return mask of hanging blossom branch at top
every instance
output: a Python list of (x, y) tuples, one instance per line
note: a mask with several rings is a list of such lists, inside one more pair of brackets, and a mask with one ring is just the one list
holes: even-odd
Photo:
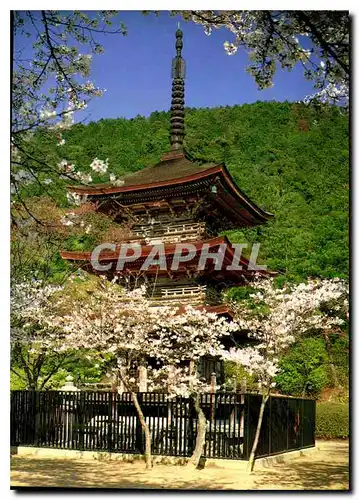
[[(99, 11), (90, 16), (80, 11), (74, 11), (68, 14), (58, 11), (29, 11), (19, 12), (15, 11), (13, 22), (14, 39), (15, 43), (12, 94), (13, 119), (12, 124), (12, 135), (16, 136), (43, 124), (55, 126), (61, 129), (69, 126), (74, 112), (85, 108), (90, 98), (102, 95), (103, 90), (99, 88), (89, 79), (93, 54), (101, 54), (104, 48), (95, 38), (96, 34), (127, 34), (122, 23), (118, 29), (110, 29), (112, 25), (111, 18), (116, 15), (117, 11)], [(24, 56), (24, 43), (27, 39), (32, 42), (33, 54), (31, 59)], [(91, 53), (82, 54), (78, 48), (82, 46)]]
[[(61, 176), (71, 181), (82, 180), (80, 174), (55, 165), (53, 161), (45, 158), (43, 153), (33, 140), (35, 131), (39, 129), (49, 132), (56, 138), (58, 146), (63, 146), (65, 142), (62, 132), (70, 128), (74, 122), (74, 113), (85, 109), (90, 99), (103, 94), (104, 90), (96, 86), (90, 79), (92, 56), (103, 52), (103, 47), (97, 40), (99, 34), (111, 35), (127, 34), (124, 26), (120, 21), (118, 29), (112, 28), (112, 18), (118, 13), (114, 11), (99, 11), (88, 14), (78, 11), (67, 13), (56, 11), (14, 11), (13, 18), (14, 52), (12, 82), (12, 121), (11, 144), (11, 188), (13, 200), (24, 204), (22, 193), (24, 187), (37, 184), (47, 192)], [(32, 48), (32, 56), (28, 57), (29, 41)]]
[(247, 51), (250, 63), (246, 69), (254, 78), (259, 88), (263, 89), (273, 86), (273, 78), (278, 67), (290, 70), (298, 63), (303, 69), (305, 78), (313, 81), (316, 92), (304, 98), (304, 102), (316, 101), (333, 103), (340, 102), (346, 104), (349, 94), (349, 11), (239, 11), (172, 11), (172, 15), (181, 14), (186, 19), (203, 26), (206, 34), (210, 35), (213, 29), (225, 28), (232, 33), (232, 40), (224, 42), (224, 48), (228, 55), (233, 55), (240, 49)]

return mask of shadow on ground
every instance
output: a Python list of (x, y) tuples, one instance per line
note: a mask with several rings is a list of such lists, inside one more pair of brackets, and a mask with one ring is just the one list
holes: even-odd
[(232, 470), (228, 471), (219, 470), (208, 468), (204, 470), (189, 470), (181, 466), (156, 465), (151, 471), (147, 471), (144, 464), (140, 462), (132, 464), (117, 462), (97, 462), (63, 459), (42, 459), (26, 457), (17, 457), (12, 459), (12, 479), (11, 483), (13, 487), (19, 486), (36, 487), (42, 486), (51, 487), (87, 487), (149, 489), (187, 489), (206, 490), (215, 489), (219, 490), (232, 489), (249, 489), (252, 484), (251, 478), (245, 476), (241, 482), (243, 486), (238, 485), (234, 488), (233, 480), (240, 474)]
[(257, 470), (254, 476), (254, 489), (263, 489), (263, 484), (269, 489), (280, 489), (323, 490), (323, 489), (346, 490), (349, 488), (349, 452), (348, 443), (335, 441), (329, 442), (322, 441), (318, 443), (319, 447), (319, 451), (309, 456), (295, 459), (287, 463), (282, 464), (266, 469), (262, 468)]
[(306, 490), (339, 489), (348, 489), (349, 479), (348, 465), (344, 465), (316, 463), (300, 463), (293, 461), (291, 467), (276, 466), (274, 470), (262, 471), (257, 471), (254, 478), (254, 484), (253, 489), (263, 489), (264, 484), (267, 489), (279, 489), (283, 490), (292, 489)]
[(194, 470), (181, 466), (157, 465), (150, 471), (146, 470), (143, 462), (127, 463), (113, 461), (79, 460), (14, 456), (11, 461), (11, 483), (13, 487), (22, 486), (33, 487), (112, 488), (149, 489), (184, 489), (207, 490), (347, 490), (349, 481), (348, 464), (348, 444), (332, 442), (324, 445), (321, 450), (309, 456), (295, 459), (287, 463), (274, 465), (267, 468), (257, 468), (251, 476), (242, 471), (213, 467), (206, 467), (202, 470)]

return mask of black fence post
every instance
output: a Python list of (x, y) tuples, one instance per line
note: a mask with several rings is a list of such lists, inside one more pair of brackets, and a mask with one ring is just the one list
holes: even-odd
[(31, 397), (32, 403), (32, 422), (31, 422), (33, 430), (33, 441), (35, 445), (36, 446), (40, 446), (40, 393), (35, 391), (31, 391), (32, 399)]
[(316, 404), (315, 400), (312, 401), (313, 409), (313, 422), (312, 426), (313, 432), (313, 446), (315, 446), (316, 434)]
[[(144, 446), (143, 431), (139, 417), (136, 410), (136, 443), (135, 447), (141, 454), (144, 453)], [(142, 397), (142, 393), (137, 393), (137, 397), (138, 403), (143, 411), (143, 407), (142, 403), (143, 399)]]
[(248, 394), (244, 394), (244, 400), (243, 409), (242, 407), (244, 421), (243, 430), (243, 458), (246, 460), (250, 459), (249, 458), (248, 444), (249, 436), (249, 415), (248, 402), (249, 396)]
[(302, 449), (304, 445), (304, 400), (302, 397), (302, 413), (300, 419), (300, 445)]
[(80, 392), (78, 415), (79, 419), (78, 420), (78, 430), (79, 448), (80, 450), (84, 450), (84, 433), (85, 401), (85, 395), (87, 395), (83, 392)]
[(10, 444), (11, 446), (15, 446), (17, 445), (18, 437), (17, 439), (18, 427), (17, 423), (18, 407), (17, 403), (18, 401), (18, 395), (15, 391), (10, 394)]
[(271, 444), (272, 436), (272, 398), (270, 395), (268, 402), (269, 408), (268, 435), (268, 457), (271, 453), (271, 448), (272, 442)]
[(286, 436), (287, 438), (286, 443), (286, 447), (285, 451), (287, 451), (289, 448), (289, 434), (290, 430), (289, 425), (289, 401), (287, 398), (286, 403)]
[(194, 419), (195, 411), (194, 402), (192, 398), (193, 397), (189, 397), (188, 403), (189, 401), (188, 426), (188, 451), (189, 457), (193, 453), (195, 446), (195, 434), (194, 430), (195, 424), (195, 417)]
[(28, 444), (29, 438), (29, 432), (28, 419), (31, 411), (29, 407), (29, 392), (27, 391), (22, 391), (21, 394), (21, 411), (22, 411), (20, 420), (21, 430), (19, 434), (20, 434), (21, 440), (21, 444)]
[(112, 415), (113, 411), (112, 404), (113, 406), (113, 393), (109, 391), (108, 396), (108, 416), (107, 437), (107, 451), (111, 452), (113, 450), (113, 446), (112, 431), (113, 427), (112, 423), (113, 417)]

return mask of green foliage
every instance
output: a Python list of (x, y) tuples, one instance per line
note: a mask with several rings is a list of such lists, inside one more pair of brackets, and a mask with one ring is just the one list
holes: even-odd
[(328, 383), (328, 370), (327, 366), (328, 360), (328, 355), (326, 349), (325, 341), (320, 338), (305, 338), (292, 347), (288, 353), (281, 359), (279, 364), (281, 370), (279, 374), (276, 378), (277, 384), (282, 393), (298, 396), (302, 396), (309, 395), (313, 396), (318, 394)]
[(224, 364), (225, 380), (226, 387), (228, 385), (229, 389), (233, 389), (233, 379), (236, 379), (237, 389), (240, 389), (244, 380), (246, 381), (246, 385), (247, 391), (251, 392), (252, 391), (256, 391), (258, 387), (254, 376), (249, 374), (245, 369), (245, 368), (235, 363), (231, 362), (225, 362)]
[(344, 439), (349, 437), (349, 408), (348, 404), (327, 402), (325, 402), (316, 404), (316, 438), (335, 439)]
[[(93, 354), (79, 351), (70, 353), (61, 360), (61, 355), (54, 353), (35, 356), (28, 353), (24, 347), (22, 359), (26, 359), (26, 363), (17, 356), (12, 355), (11, 366), (16, 373), (11, 372), (10, 385), (10, 390), (28, 389), (30, 385), (38, 390), (49, 389), (57, 389), (65, 384), (66, 376), (70, 374), (73, 376), (75, 385), (79, 385), (86, 383), (99, 382), (104, 375), (111, 360), (109, 356), (104, 355), (101, 359), (96, 360)], [(27, 370), (32, 376), (30, 381), (23, 366), (26, 365)], [(35, 373), (35, 366), (39, 366), (39, 371)], [(41, 362), (39, 361), (41, 356)]]
[(22, 369), (18, 369), (18, 375), (12, 372), (10, 372), (10, 390), (25, 390), (27, 386), (26, 382), (26, 378), (24, 373)]
[(51, 382), (48, 387), (52, 389), (61, 387), (66, 383), (66, 377), (70, 374), (74, 379), (74, 384), (80, 387), (84, 383), (92, 383), (99, 382), (104, 375), (104, 366), (103, 362), (97, 362), (93, 357), (88, 359), (84, 356), (80, 356), (76, 362), (70, 363), (67, 364), (66, 369), (61, 369), (52, 377)]
[(332, 340), (331, 354), (333, 363), (335, 365), (337, 377), (339, 379), (339, 383), (344, 387), (348, 387), (349, 361), (349, 346), (350, 348), (349, 339), (347, 336), (343, 337), (337, 337)]
[[(186, 148), (194, 157), (217, 162), (225, 162), (239, 187), (261, 207), (275, 214), (275, 220), (259, 227), (229, 231), (228, 235), (234, 243), (246, 243), (261, 242), (259, 260), (273, 270), (284, 270), (286, 279), (298, 281), (308, 276), (321, 277), (348, 276), (349, 149), (348, 138), (348, 116), (338, 107), (311, 108), (301, 104), (268, 102), (257, 102), (240, 106), (186, 110)], [(89, 172), (93, 158), (109, 159), (109, 170), (119, 177), (154, 164), (168, 148), (169, 113), (156, 111), (147, 118), (139, 116), (133, 119), (103, 119), (96, 123), (77, 124), (63, 134), (67, 144), (56, 148), (57, 160), (54, 159), (54, 147), (50, 140), (44, 143), (44, 154), (54, 162), (66, 158), (82, 171)], [(78, 241), (77, 248), (87, 248), (88, 242)], [(102, 181), (92, 172), (94, 182)], [(65, 203), (61, 194), (60, 202)]]
[(255, 292), (254, 288), (249, 286), (242, 286), (240, 287), (233, 287), (229, 289), (226, 295), (226, 300), (228, 301), (232, 301), (249, 300), (250, 298), (250, 294)]
[[(11, 259), (12, 279), (16, 281), (35, 278), (54, 284), (61, 284), (76, 266), (60, 257), (60, 251), (66, 250), (79, 251), (91, 251), (100, 243), (113, 240), (111, 232), (119, 231), (119, 227), (110, 216), (96, 211), (90, 203), (82, 206), (80, 220), (75, 219), (75, 223), (70, 226), (62, 224), (67, 215), (68, 209), (61, 207), (61, 200), (57, 199), (57, 203), (49, 197), (45, 196), (34, 196), (26, 199), (26, 205), (31, 214), (31, 217), (22, 205), (17, 209), (18, 221), (12, 228)], [(37, 221), (41, 221), (40, 225)]]

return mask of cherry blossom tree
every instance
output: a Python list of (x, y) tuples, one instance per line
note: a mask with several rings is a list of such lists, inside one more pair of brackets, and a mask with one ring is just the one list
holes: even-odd
[(248, 336), (253, 338), (255, 342), (251, 347), (233, 348), (228, 351), (223, 351), (222, 356), (224, 360), (234, 362), (242, 366), (251, 374), (255, 375), (262, 391), (262, 399), (256, 432), (249, 460), (249, 471), (253, 470), (255, 454), (259, 439), (264, 411), (272, 389), (276, 386), (275, 378), (279, 370), (278, 362), (281, 355), (302, 335), (309, 331), (316, 330), (324, 333), (338, 329), (346, 322), (342, 317), (348, 315), (348, 287), (345, 281), (338, 278), (321, 280), (308, 279), (308, 282), (293, 286), (288, 285), (282, 288), (275, 288), (273, 279), (258, 281), (254, 283), (255, 293), (251, 294), (250, 299), (232, 304), (240, 328), (248, 332)]
[(26, 206), (31, 215), (21, 205), (13, 208), (12, 212), (13, 218), (11, 232), (11, 278), (13, 282), (20, 283), (35, 278), (44, 282), (62, 284), (73, 272), (76, 265), (67, 263), (59, 257), (59, 252), (81, 245), (84, 250), (92, 250), (96, 245), (110, 241), (120, 242), (129, 238), (131, 223), (120, 225), (114, 221), (114, 216), (103, 213), (97, 210), (97, 204), (89, 201), (68, 207), (59, 206), (54, 200), (46, 196), (34, 197), (26, 199)]
[[(221, 342), (225, 337), (238, 330), (238, 324), (216, 315), (188, 306), (183, 314), (172, 316), (170, 323), (166, 317), (159, 318), (154, 329), (156, 336), (153, 342), (154, 349), (152, 355), (162, 362), (164, 366), (161, 370), (152, 370), (153, 385), (164, 380), (168, 390), (172, 396), (179, 395), (193, 399), (198, 418), (196, 442), (193, 453), (188, 462), (189, 467), (197, 467), (204, 450), (207, 424), (206, 418), (200, 404), (200, 395), (206, 392), (210, 392), (210, 385), (199, 376), (198, 366), (202, 357), (207, 356), (216, 356), (218, 352), (222, 352), (224, 347)], [(189, 361), (188, 366), (181, 366), (185, 360)]]
[(61, 341), (57, 344), (49, 344), (60, 353), (75, 350), (86, 351), (97, 359), (111, 354), (114, 373), (123, 385), (126, 391), (130, 392), (145, 436), (145, 451), (146, 467), (151, 468), (151, 431), (145, 417), (137, 396), (139, 387), (131, 372), (131, 367), (147, 369), (149, 359), (156, 359), (159, 366), (158, 370), (149, 370), (149, 378), (150, 388), (169, 392), (170, 398), (179, 395), (193, 398), (199, 421), (195, 450), (189, 461), (190, 466), (197, 466), (205, 444), (206, 420), (200, 405), (200, 392), (210, 389), (204, 380), (200, 380), (197, 369), (200, 358), (205, 355), (214, 355), (222, 349), (221, 339), (238, 327), (233, 323), (229, 323), (213, 314), (187, 307), (180, 315), (177, 308), (163, 307), (154, 307), (146, 297), (144, 287), (128, 292), (117, 285), (116, 280), (111, 282), (100, 277), (85, 299), (77, 300), (69, 299), (68, 294), (55, 290), (55, 294), (48, 302), (53, 307), (36, 308), (36, 318), (47, 326), (47, 331), (59, 333)]
[[(54, 285), (43, 279), (12, 279), (10, 301), (11, 306), (10, 325), (11, 360), (10, 369), (18, 378), (25, 380), (27, 389), (36, 390), (41, 390), (51, 383), (53, 377), (60, 371), (72, 369), (74, 363), (80, 366), (91, 368), (89, 357), (85, 358), (79, 350), (66, 345), (66, 333), (47, 319), (53, 316), (60, 316), (69, 312), (73, 303), (85, 300), (88, 295), (97, 285), (97, 279), (93, 277), (84, 280), (82, 271), (65, 278), (61, 285)], [(106, 360), (99, 359), (93, 364), (104, 364)], [(22, 274), (14, 278), (23, 278)]]
[[(131, 393), (145, 437), (145, 449), (146, 467), (151, 468), (151, 431), (137, 397), (139, 387), (129, 368), (134, 367), (147, 369), (149, 359), (156, 359), (160, 369), (148, 370), (150, 390), (167, 390), (170, 398), (179, 395), (192, 398), (198, 415), (198, 430), (195, 449), (187, 465), (196, 467), (203, 452), (207, 422), (200, 404), (200, 393), (210, 390), (207, 383), (199, 378), (197, 367), (201, 357), (211, 355), (240, 364), (256, 377), (262, 388), (262, 401), (257, 428), (249, 463), (252, 471), (265, 406), (272, 390), (275, 386), (275, 377), (278, 372), (278, 359), (299, 336), (312, 329), (326, 331), (340, 328), (344, 321), (340, 316), (348, 314), (347, 285), (343, 280), (310, 280), (305, 284), (275, 288), (271, 279), (255, 283), (255, 291), (250, 298), (250, 305), (245, 301), (232, 305), (238, 318), (237, 322), (227, 322), (213, 314), (188, 307), (181, 315), (176, 308), (154, 307), (146, 297), (144, 288), (126, 291), (117, 285), (116, 280), (110, 282), (104, 278), (90, 278), (94, 281), (88, 286), (86, 275), (81, 276), (86, 285), (80, 294), (74, 299), (65, 287), (44, 286), (36, 282), (14, 286), (12, 296), (12, 345), (23, 345), (40, 356), (49, 351), (64, 357), (71, 352), (80, 351), (108, 363), (111, 357), (114, 371), (126, 390)], [(245, 330), (256, 341), (252, 346), (225, 350), (221, 339), (239, 329)]]
[(305, 78), (313, 81), (317, 92), (305, 98), (305, 102), (316, 100), (322, 102), (347, 102), (349, 94), (349, 11), (259, 11), (251, 10), (209, 11), (172, 11), (172, 15), (181, 14), (184, 19), (203, 26), (206, 34), (210, 35), (213, 29), (226, 28), (231, 34), (231, 39), (223, 44), (227, 55), (233, 55), (239, 50), (246, 50), (250, 61), (247, 70), (254, 78), (259, 88), (262, 89), (273, 86), (273, 78), (278, 67), (291, 71), (296, 64), (302, 65)]
[(43, 320), (52, 308), (51, 297), (62, 289), (57, 286), (45, 285), (39, 281), (31, 281), (33, 282), (14, 283), (11, 289), (11, 362), (10, 367), (12, 372), (20, 378), (22, 377), (18, 370), (23, 371), (28, 389), (32, 390), (44, 388), (53, 375), (76, 357), (74, 351), (68, 350), (60, 353), (59, 350), (64, 340), (64, 334)]

